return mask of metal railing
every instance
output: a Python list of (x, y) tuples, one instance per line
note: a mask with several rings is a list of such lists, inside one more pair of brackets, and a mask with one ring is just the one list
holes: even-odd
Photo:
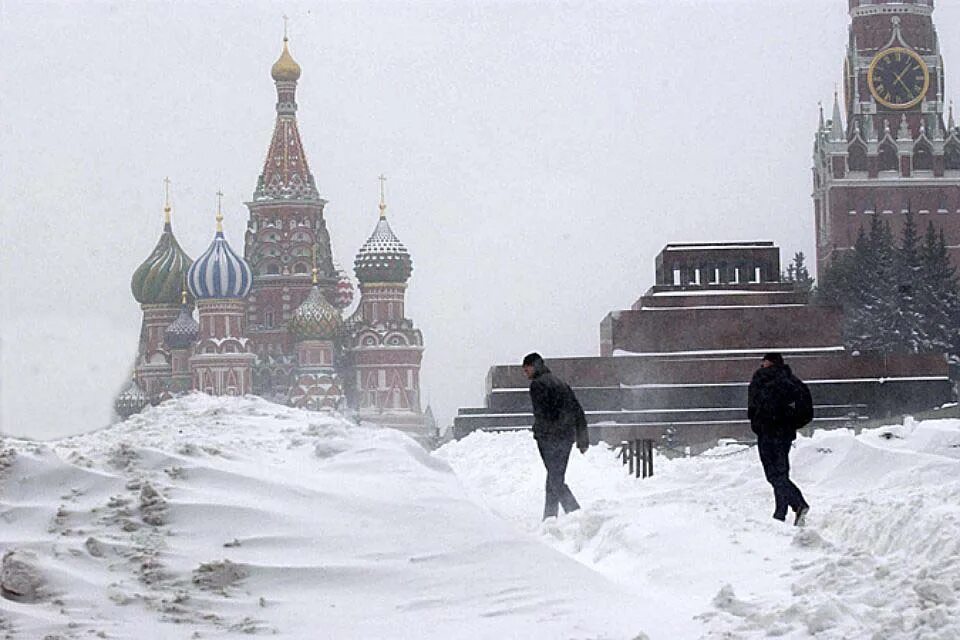
[(653, 476), (653, 440), (647, 439), (639, 439), (621, 442), (620, 456), (623, 464), (629, 466), (629, 473), (639, 478), (645, 478)]

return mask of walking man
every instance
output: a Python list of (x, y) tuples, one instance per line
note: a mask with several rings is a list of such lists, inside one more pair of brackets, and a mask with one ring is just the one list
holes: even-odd
[(812, 402), (804, 384), (796, 378), (780, 353), (769, 353), (764, 356), (760, 367), (753, 376), (748, 389), (748, 413), (752, 430), (757, 434), (759, 455), (767, 481), (772, 485), (775, 497), (774, 519), (785, 521), (788, 506), (795, 512), (794, 526), (803, 526), (809, 507), (800, 490), (789, 478), (789, 453), (796, 436), (796, 429), (812, 419)]
[(556, 517), (561, 504), (566, 514), (579, 509), (579, 505), (565, 481), (565, 474), (572, 447), (575, 441), (581, 453), (585, 453), (589, 445), (585, 414), (572, 389), (564, 382), (551, 373), (538, 353), (529, 353), (523, 360), (522, 364), (525, 375), (530, 381), (530, 393), (534, 416), (533, 431), (541, 457), (547, 472), (543, 518)]

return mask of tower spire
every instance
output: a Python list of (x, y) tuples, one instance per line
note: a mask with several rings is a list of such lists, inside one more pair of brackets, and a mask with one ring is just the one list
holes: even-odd
[(835, 89), (834, 96), (831, 130), (831, 139), (835, 141), (842, 141), (844, 137), (841, 115), (838, 98), (838, 93)]
[(818, 129), (819, 131), (823, 131), (825, 128), (825, 123), (822, 102), (818, 101), (819, 118)]
[(385, 212), (386, 208), (385, 199), (385, 185), (386, 179), (385, 175), (381, 174), (378, 178), (380, 182), (380, 201), (379, 205), (380, 217), (381, 219), (385, 219)]
[(164, 219), (165, 227), (170, 226), (171, 224), (170, 186), (171, 180), (167, 177), (164, 178), (165, 194)]
[(223, 222), (222, 207), (222, 199), (223, 195), (222, 189), (218, 189), (216, 193), (217, 197), (217, 216), (216, 214), (217, 229), (216, 227), (217, 232), (223, 232), (222, 220)]
[(952, 131), (955, 127), (954, 115), (953, 110), (953, 99), (950, 102), (949, 108), (948, 125), (948, 129)]

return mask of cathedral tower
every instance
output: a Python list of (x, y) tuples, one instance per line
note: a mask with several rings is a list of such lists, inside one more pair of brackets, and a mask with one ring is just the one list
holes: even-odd
[(306, 299), (294, 313), (288, 325), (296, 350), (296, 367), (287, 402), (292, 406), (315, 410), (340, 408), (344, 397), (340, 377), (335, 367), (336, 353), (335, 341), (339, 336), (343, 323), (341, 312), (328, 302), (318, 283), (318, 269), (314, 268), (314, 285)]
[(912, 214), (920, 232), (931, 223), (943, 230), (955, 265), (960, 266), (960, 158), (960, 132), (955, 125), (951, 109), (945, 119), (945, 91), (942, 59), (933, 18), (934, 0), (848, 0), (851, 22), (843, 78), (843, 112), (835, 94), (830, 120), (824, 120), (822, 110), (814, 148), (814, 197), (818, 278), (822, 275), (835, 254), (853, 247), (860, 229), (869, 227), (872, 217), (880, 216), (889, 222), (896, 238), (908, 214)]
[(285, 399), (291, 383), (296, 360), (294, 343), (287, 326), (294, 312), (305, 300), (312, 288), (312, 256), (316, 255), (319, 287), (330, 302), (334, 301), (339, 276), (334, 267), (329, 235), (323, 215), (326, 200), (321, 198), (306, 158), (296, 119), (296, 90), (302, 69), (290, 55), (286, 34), (281, 55), (270, 70), (277, 90), (276, 121), (266, 158), (251, 201), (246, 204), (249, 210), (244, 252), (245, 258), (253, 272), (253, 287), (248, 301), (247, 318), (253, 350), (257, 357), (254, 385), (255, 393), (278, 400)]
[(164, 343), (164, 331), (179, 314), (181, 292), (185, 277), (192, 261), (180, 246), (172, 231), (169, 190), (167, 190), (162, 233), (152, 253), (136, 270), (131, 281), (131, 288), (134, 298), (140, 303), (143, 314), (138, 351), (133, 375), (137, 385), (151, 402), (155, 404), (165, 397), (172, 370), (169, 350)]
[(194, 389), (211, 395), (242, 395), (252, 393), (252, 369), (255, 356), (251, 353), (246, 331), (246, 298), (251, 289), (252, 277), (250, 267), (230, 247), (224, 235), (222, 225), (223, 217), (218, 203), (216, 236), (210, 246), (191, 266), (187, 274), (188, 288), (197, 301), (199, 320), (198, 336), (189, 364)]
[(383, 189), (384, 179), (381, 175), (380, 217), (373, 233), (356, 255), (355, 270), (361, 294), (359, 306), (348, 322), (349, 336), (348, 350), (353, 368), (354, 381), (352, 405), (356, 407), (359, 417), (381, 424), (411, 431), (421, 435), (424, 431), (420, 395), (420, 367), (423, 349), (423, 335), (405, 315), (405, 296), (408, 280), (412, 272), (412, 260), (406, 248), (395, 235), (387, 220)]

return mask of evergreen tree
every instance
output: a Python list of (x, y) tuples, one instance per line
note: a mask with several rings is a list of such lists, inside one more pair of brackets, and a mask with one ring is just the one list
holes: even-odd
[(813, 279), (810, 275), (805, 263), (805, 256), (803, 252), (796, 252), (788, 268), (786, 281), (794, 283), (797, 290), (809, 292), (812, 288), (813, 284)]
[(951, 263), (943, 232), (930, 223), (920, 243), (912, 212), (907, 214), (898, 248), (894, 243), (889, 225), (876, 216), (871, 221), (869, 232), (861, 228), (853, 250), (837, 254), (821, 277), (814, 298), (817, 303), (841, 306), (844, 313), (844, 343), (849, 349), (912, 352), (956, 352), (960, 346), (960, 281)]
[(938, 233), (931, 221), (927, 228), (922, 246), (919, 253), (920, 277), (923, 281), (925, 294), (922, 307), (922, 312), (927, 321), (928, 333), (928, 343), (925, 350), (940, 350), (955, 353), (960, 345), (960, 336), (958, 336), (958, 323), (960, 323), (960, 288), (955, 269), (951, 264), (942, 228)]
[(893, 290), (894, 300), (891, 318), (890, 350), (918, 353), (925, 350), (929, 340), (927, 323), (923, 310), (928, 296), (927, 283), (921, 276), (921, 268), (916, 229), (912, 211), (908, 211), (902, 230), (900, 248), (895, 253)]

